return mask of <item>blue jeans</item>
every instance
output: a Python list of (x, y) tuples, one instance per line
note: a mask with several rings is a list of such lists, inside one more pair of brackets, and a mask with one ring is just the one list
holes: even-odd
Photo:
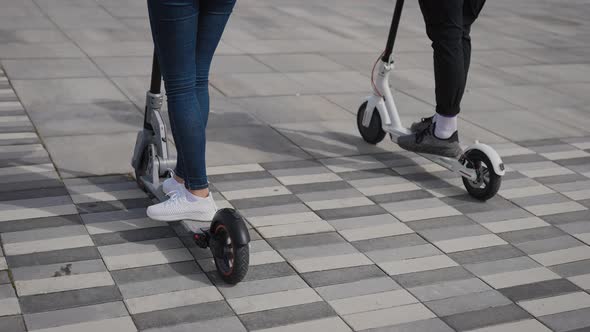
[(185, 180), (185, 186), (192, 190), (208, 188), (205, 159), (206, 129), (209, 112), (209, 97), (208, 84), (210, 67), (212, 59), (236, 0), (147, 0), (151, 27), (156, 51), (165, 85), (171, 128), (177, 149), (177, 159), (176, 174)]

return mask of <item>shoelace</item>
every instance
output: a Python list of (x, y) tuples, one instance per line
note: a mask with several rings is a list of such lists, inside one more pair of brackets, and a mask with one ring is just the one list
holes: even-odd
[(184, 198), (186, 197), (177, 191), (172, 191), (169, 195), (170, 198), (164, 202), (165, 206), (167, 207), (176, 208), (180, 206), (183, 199)]

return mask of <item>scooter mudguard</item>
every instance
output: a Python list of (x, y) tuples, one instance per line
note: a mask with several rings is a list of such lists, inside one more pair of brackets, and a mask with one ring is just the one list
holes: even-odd
[(497, 175), (501, 176), (505, 175), (505, 167), (501, 158), (497, 152), (493, 148), (488, 145), (476, 141), (475, 144), (469, 146), (465, 151), (465, 153), (471, 150), (479, 150), (485, 154), (489, 159), (493, 165), (494, 171)]
[(225, 208), (218, 210), (213, 218), (211, 225), (211, 232), (214, 232), (218, 224), (223, 224), (227, 229), (233, 242), (237, 245), (247, 245), (250, 241), (250, 236), (245, 222), (243, 218), (236, 210), (228, 208)]

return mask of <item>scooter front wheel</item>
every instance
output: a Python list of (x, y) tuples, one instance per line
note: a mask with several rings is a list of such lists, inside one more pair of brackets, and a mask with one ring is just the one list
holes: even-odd
[(214, 243), (211, 247), (214, 260), (218, 273), (224, 282), (231, 284), (236, 284), (242, 280), (247, 274), (249, 267), (249, 244), (239, 244), (234, 234), (231, 233), (231, 228), (223, 222), (217, 222), (211, 230), (211, 235)]
[(485, 153), (476, 149), (466, 151), (465, 157), (468, 163), (468, 168), (472, 168), (475, 170), (477, 177), (476, 182), (466, 178), (462, 178), (465, 188), (471, 196), (481, 201), (485, 201), (495, 196), (501, 185), (501, 176), (495, 173), (492, 163)]
[(357, 125), (359, 132), (364, 140), (368, 143), (375, 145), (383, 140), (386, 134), (382, 127), (382, 122), (379, 113), (376, 108), (373, 112), (370, 123), (368, 127), (363, 126), (363, 119), (366, 111), (367, 105), (366, 100), (359, 108), (357, 115)]

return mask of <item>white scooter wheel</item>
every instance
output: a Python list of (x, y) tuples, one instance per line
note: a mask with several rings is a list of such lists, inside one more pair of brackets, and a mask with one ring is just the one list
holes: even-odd
[(370, 123), (368, 127), (363, 126), (363, 120), (366, 110), (367, 104), (366, 100), (359, 108), (357, 115), (357, 125), (359, 132), (364, 140), (368, 143), (375, 145), (383, 140), (386, 134), (382, 127), (382, 122), (379, 113), (376, 109), (373, 111)]
[(485, 201), (495, 196), (499, 189), (501, 184), (501, 176), (495, 173), (492, 163), (485, 153), (477, 149), (466, 151), (465, 159), (466, 158), (468, 162), (468, 168), (473, 168), (477, 175), (477, 180), (473, 181), (466, 178), (462, 178), (465, 187), (471, 196), (481, 201)]

